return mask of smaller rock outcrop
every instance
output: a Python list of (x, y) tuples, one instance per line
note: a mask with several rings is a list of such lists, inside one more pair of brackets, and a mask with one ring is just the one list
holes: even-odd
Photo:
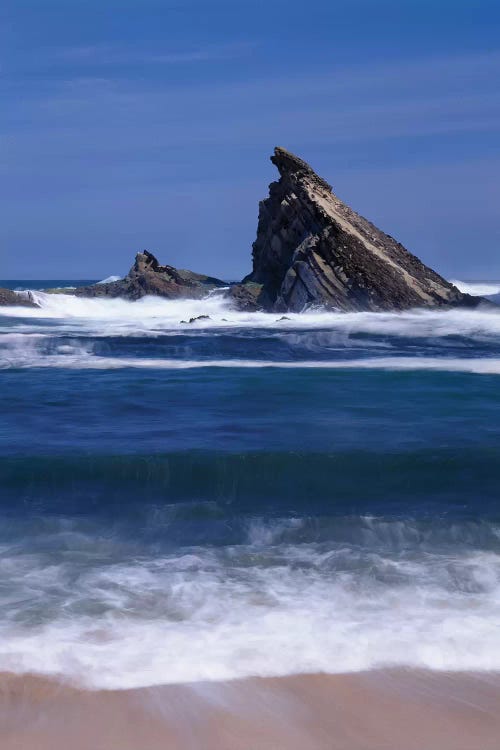
[(17, 293), (9, 289), (4, 288), (0, 288), (0, 306), (13, 306), (32, 307), (34, 308), (39, 306), (34, 301), (30, 292)]
[(204, 297), (210, 291), (227, 286), (227, 283), (219, 279), (185, 270), (181, 270), (168, 265), (161, 265), (153, 254), (146, 250), (137, 254), (134, 264), (125, 278), (113, 282), (96, 284), (75, 289), (73, 295), (81, 297), (103, 297), (112, 298), (119, 297), (131, 300), (136, 300), (148, 295), (155, 295), (170, 299), (181, 298), (187, 298), (198, 299)]
[(211, 317), (208, 315), (198, 315), (200, 316), (191, 317), (188, 321), (184, 320), (181, 320), (180, 323), (185, 324), (192, 324), (199, 321), (207, 320), (211, 320)]

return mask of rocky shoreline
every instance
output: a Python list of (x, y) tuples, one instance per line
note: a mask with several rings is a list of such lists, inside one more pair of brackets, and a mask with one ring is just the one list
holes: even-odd
[[(217, 278), (160, 264), (156, 257), (146, 250), (137, 254), (134, 264), (124, 279), (78, 288), (67, 292), (79, 297), (97, 298), (122, 298), (133, 301), (149, 295), (167, 298), (201, 299), (213, 291), (227, 296), (235, 308), (243, 311), (300, 312), (315, 306), (342, 311), (399, 311), (415, 308), (475, 307), (485, 300), (461, 292), (452, 284), (423, 263), (400, 244), (354, 211), (334, 194), (330, 185), (303, 160), (278, 146), (271, 158), (281, 177), (270, 185), (268, 198), (260, 203), (257, 234), (253, 247), (253, 270), (241, 282), (232, 284)], [(31, 297), (0, 288), (0, 305), (36, 305)]]

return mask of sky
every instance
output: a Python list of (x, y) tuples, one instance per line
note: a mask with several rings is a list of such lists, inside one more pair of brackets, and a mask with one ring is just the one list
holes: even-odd
[(277, 172), (268, 159), (276, 144), (298, 153), (332, 184), (337, 195), (450, 279), (500, 279), (500, 3), (496, 0), (301, 0), (177, 0), (3, 0), (0, 9), (0, 279), (98, 279), (127, 272), (137, 251), (148, 248), (162, 263), (237, 280), (251, 269), (251, 246), (256, 234), (258, 208)]

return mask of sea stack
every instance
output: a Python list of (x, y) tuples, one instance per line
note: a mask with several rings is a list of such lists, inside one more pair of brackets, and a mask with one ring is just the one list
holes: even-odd
[(312, 306), (319, 305), (344, 311), (378, 311), (477, 305), (480, 299), (463, 294), (453, 285), (423, 263), (395, 240), (355, 212), (334, 194), (330, 185), (304, 161), (283, 148), (277, 147), (271, 159), (280, 172), (280, 179), (270, 185), (269, 197), (260, 203), (257, 237), (253, 245), (253, 272), (243, 281), (262, 285), (258, 303), (267, 310), (299, 312)]

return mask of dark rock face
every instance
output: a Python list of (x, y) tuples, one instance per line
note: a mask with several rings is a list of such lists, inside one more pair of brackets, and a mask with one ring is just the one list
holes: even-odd
[(247, 312), (257, 311), (262, 309), (259, 299), (262, 289), (262, 285), (251, 282), (246, 282), (248, 283), (233, 284), (228, 291), (227, 296), (232, 302), (234, 307), (240, 311)]
[(235, 308), (242, 311), (254, 311), (262, 308), (258, 301), (262, 286), (254, 283), (231, 284), (228, 289), (228, 283), (216, 278), (184, 270), (180, 270), (168, 265), (161, 265), (153, 254), (147, 251), (137, 254), (133, 267), (126, 277), (118, 281), (77, 288), (71, 293), (77, 296), (85, 297), (124, 298), (130, 300), (136, 300), (147, 295), (155, 295), (170, 299), (181, 298), (197, 299), (205, 297), (209, 292), (218, 289), (231, 300)]
[(300, 312), (309, 306), (316, 304), (345, 311), (361, 311), (403, 310), (414, 307), (444, 307), (477, 304), (481, 299), (465, 295), (409, 252), (398, 242), (356, 213), (332, 193), (332, 187), (314, 172), (308, 164), (284, 149), (276, 148), (271, 160), (279, 169), (280, 179), (270, 185), (269, 197), (260, 203), (257, 237), (253, 245), (253, 271), (244, 281), (263, 285), (258, 301), (267, 310)]
[(119, 297), (131, 300), (136, 300), (148, 295), (154, 295), (172, 299), (179, 298), (202, 298), (210, 291), (228, 285), (222, 280), (185, 270), (180, 270), (168, 265), (161, 266), (154, 255), (147, 251), (137, 254), (134, 264), (126, 277), (118, 281), (77, 288), (74, 292), (75, 296), (88, 297)]
[(0, 306), (13, 306), (34, 307), (38, 307), (32, 298), (29, 292), (18, 294), (11, 290), (3, 288), (0, 288)]

